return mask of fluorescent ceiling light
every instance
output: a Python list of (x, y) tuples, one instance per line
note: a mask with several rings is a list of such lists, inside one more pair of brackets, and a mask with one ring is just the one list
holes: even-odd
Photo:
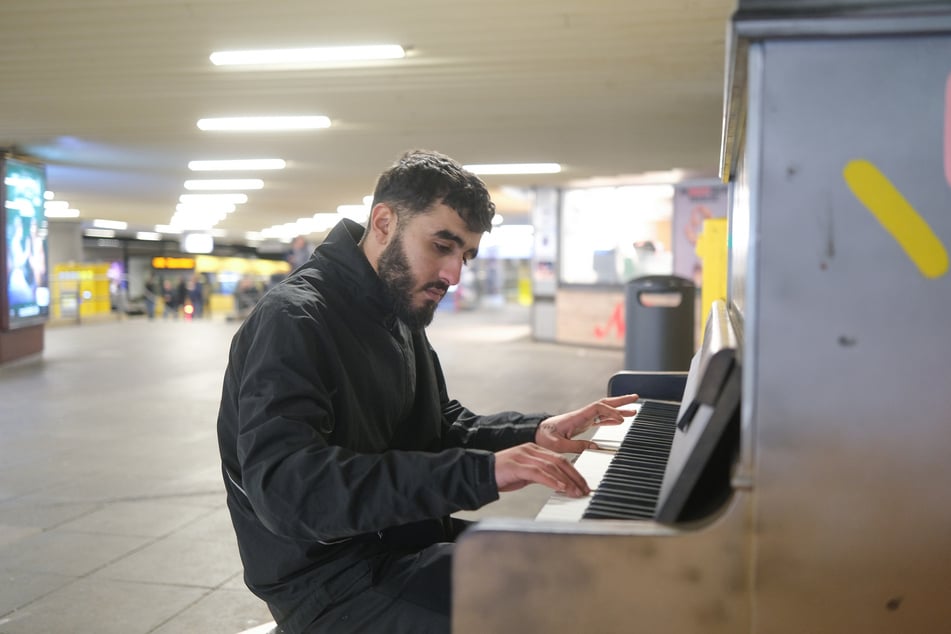
[[(124, 230), (128, 228), (128, 223), (121, 221), (117, 221), (97, 219), (92, 222), (93, 227), (103, 229)], [(99, 237), (113, 237), (111, 236), (96, 236)]]
[(184, 211), (177, 211), (172, 217), (169, 224), (176, 227), (203, 229), (209, 229), (225, 218), (226, 212), (206, 212)]
[(232, 65), (276, 65), (299, 64), (317, 64), (394, 59), (405, 58), (405, 50), (400, 45), (368, 45), (363, 46), (314, 47), (310, 48), (216, 51), (209, 56), (211, 61), (215, 66)]
[(530, 174), (541, 174), (558, 173), (562, 170), (560, 164), (556, 163), (523, 163), (521, 164), (480, 164), (464, 165), (464, 168), (475, 174), (484, 175), (507, 175)]
[(44, 207), (47, 212), (53, 210), (60, 210), (69, 208), (69, 202), (64, 200), (48, 200), (44, 203)]
[(298, 218), (294, 224), (296, 231), (298, 235), (307, 235), (316, 231), (316, 222), (313, 218), (307, 217), (305, 218)]
[(322, 232), (327, 231), (339, 222), (342, 217), (339, 212), (329, 213), (317, 212), (312, 218), (315, 224), (315, 232)]
[(105, 238), (114, 238), (116, 234), (115, 230), (107, 229), (85, 229), (84, 235), (88, 237)]
[(179, 198), (179, 203), (189, 204), (193, 203), (197, 204), (210, 203), (214, 204), (220, 202), (224, 203), (241, 204), (246, 203), (248, 199), (248, 195), (241, 193), (211, 193), (207, 194), (182, 194)]
[(267, 131), (300, 130), (328, 128), (331, 123), (329, 118), (323, 115), (304, 115), (302, 116), (272, 116), (205, 118), (198, 121), (197, 125), (199, 129), (207, 131)]
[(135, 234), (137, 240), (152, 241), (160, 241), (162, 237), (161, 233), (155, 232), (140, 231)]
[(264, 188), (262, 179), (199, 179), (197, 180), (186, 180), (184, 184), (185, 189), (190, 190), (251, 190)]
[(212, 253), (214, 246), (214, 241), (213, 236), (207, 233), (189, 233), (184, 235), (181, 241), (181, 249), (187, 253), (200, 254)]
[(283, 159), (275, 158), (269, 158), (265, 159), (248, 159), (226, 160), (196, 160), (188, 162), (188, 168), (193, 171), (226, 171), (249, 170), (279, 170), (285, 168), (286, 163)]
[(234, 203), (230, 203), (226, 201), (213, 201), (209, 202), (197, 202), (179, 203), (176, 207), (176, 212), (195, 213), (201, 213), (212, 212), (225, 214), (234, 212), (236, 207)]
[(359, 222), (363, 222), (368, 218), (370, 209), (368, 206), (361, 204), (344, 204), (338, 206), (336, 211), (340, 217), (347, 218)]
[(179, 234), (183, 232), (182, 228), (169, 225), (155, 225), (154, 228), (156, 232), (174, 234)]
[(209, 231), (218, 223), (209, 220), (205, 221), (199, 220), (181, 220), (173, 217), (172, 222), (172, 226), (178, 227), (179, 233), (185, 233), (189, 231)]
[(302, 218), (292, 223), (286, 223), (279, 225), (275, 225), (261, 230), (260, 234), (265, 239), (275, 239), (289, 243), (295, 237), (299, 235), (305, 235), (313, 231), (315, 226), (315, 222), (313, 218)]
[(63, 218), (76, 218), (80, 216), (80, 212), (78, 209), (68, 208), (54, 208), (52, 209), (46, 209), (45, 212), (46, 217), (50, 219)]

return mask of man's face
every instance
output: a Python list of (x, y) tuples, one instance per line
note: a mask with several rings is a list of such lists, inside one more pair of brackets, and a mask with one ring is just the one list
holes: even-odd
[(462, 266), (476, 255), (482, 234), (469, 231), (457, 213), (445, 205), (437, 204), (429, 211), (398, 223), (395, 233), (381, 254), (378, 263), (378, 271), (388, 294), (393, 300), (397, 316), (413, 329), (423, 328), (431, 323), (438, 304), (451, 286), (458, 283)]

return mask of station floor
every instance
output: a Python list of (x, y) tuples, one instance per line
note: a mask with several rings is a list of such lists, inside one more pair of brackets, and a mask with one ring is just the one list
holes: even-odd
[[(44, 352), (37, 358), (0, 367), (0, 634), (237, 634), (272, 621), (266, 607), (245, 588), (220, 477), (215, 421), (229, 342), (238, 324), (223, 319), (150, 321), (136, 317), (46, 328)], [(508, 305), (459, 312), (439, 311), (429, 333), (446, 373), (450, 394), (474, 411), (568, 411), (603, 396), (609, 376), (622, 367), (623, 351), (533, 341), (529, 330), (530, 308)], [(471, 519), (489, 516), (534, 517), (549, 495), (541, 486), (510, 493), (479, 511), (459, 515)]]

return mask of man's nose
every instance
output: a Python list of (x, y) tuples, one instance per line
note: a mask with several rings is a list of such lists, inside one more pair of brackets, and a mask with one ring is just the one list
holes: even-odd
[(459, 283), (461, 276), (461, 271), (464, 264), (464, 257), (449, 257), (440, 272), (440, 280), (444, 282), (449, 286), (453, 286)]

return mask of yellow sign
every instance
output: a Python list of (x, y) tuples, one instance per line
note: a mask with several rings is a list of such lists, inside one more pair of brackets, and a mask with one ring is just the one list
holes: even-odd
[(173, 257), (159, 256), (152, 258), (152, 267), (155, 269), (174, 269), (178, 270), (195, 268), (195, 259), (187, 257)]

